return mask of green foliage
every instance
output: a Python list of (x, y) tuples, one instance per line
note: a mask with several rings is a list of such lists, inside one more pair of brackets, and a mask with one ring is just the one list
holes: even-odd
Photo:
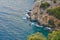
[(60, 21), (58, 25), (60, 28)]
[(57, 10), (55, 14), (56, 18), (60, 19), (60, 12), (58, 11)]
[(37, 32), (36, 34), (29, 35), (27, 40), (46, 40), (45, 35), (44, 37), (41, 33)]
[(60, 40), (60, 30), (58, 31), (54, 31), (48, 35), (48, 40)]
[(50, 9), (48, 9), (47, 12), (49, 15), (54, 15), (55, 11), (56, 10)]
[(55, 2), (56, 4), (57, 0), (52, 0), (54, 4)]
[(52, 9), (48, 9), (47, 12), (49, 15), (52, 15), (59, 19), (60, 19), (60, 7), (59, 7)]
[(50, 25), (54, 25), (54, 21), (53, 20), (49, 20), (48, 23)]
[(40, 6), (40, 8), (46, 8), (50, 6), (51, 5), (47, 2), (42, 2)]

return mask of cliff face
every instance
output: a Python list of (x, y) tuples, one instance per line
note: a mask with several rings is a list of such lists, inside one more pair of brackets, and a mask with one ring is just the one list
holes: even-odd
[(48, 19), (49, 19), (47, 15), (49, 14), (44, 15), (46, 14), (41, 14), (41, 12), (40, 8), (41, 2), (43, 0), (37, 0), (34, 5), (34, 7), (31, 13), (31, 19), (33, 20), (37, 20), (42, 24), (47, 24)]
[(34, 7), (31, 13), (31, 20), (38, 20), (40, 23), (40, 17), (41, 19), (40, 14), (40, 7), (39, 9), (41, 1), (39, 0), (38, 0), (34, 3)]
[[(40, 8), (41, 2), (44, 0), (38, 0), (34, 3), (34, 7), (32, 11), (31, 12), (31, 17), (30, 15), (32, 21), (33, 20), (38, 20), (41, 26), (41, 24), (49, 25), (48, 22), (49, 20), (53, 20), (56, 27), (60, 21), (60, 20), (59, 20), (53, 16), (50, 15), (46, 12), (48, 8), (49, 9), (52, 7), (52, 8), (57, 7), (56, 5), (58, 4), (55, 5), (54, 3), (54, 6), (52, 6), (48, 7), (47, 9), (43, 10)], [(47, 2), (48, 2), (48, 1), (47, 0)], [(42, 13), (41, 14), (41, 12), (42, 12)]]

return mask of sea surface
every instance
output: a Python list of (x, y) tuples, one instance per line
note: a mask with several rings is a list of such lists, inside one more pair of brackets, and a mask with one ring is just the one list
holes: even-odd
[(26, 12), (27, 14), (26, 10), (34, 9), (33, 8), (34, 0), (0, 0), (0, 40), (27, 40), (27, 36), (31, 34), (35, 33), (39, 31), (40, 32), (44, 35), (47, 36), (48, 35), (48, 31), (44, 30), (46, 29), (41, 28), (37, 28), (34, 26), (28, 25), (31, 23), (29, 21), (25, 20), (22, 19), (22, 18), (25, 14)]

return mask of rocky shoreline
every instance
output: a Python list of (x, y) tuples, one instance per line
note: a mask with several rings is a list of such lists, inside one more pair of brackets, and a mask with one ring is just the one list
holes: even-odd
[[(53, 31), (57, 29), (55, 27), (57, 26), (53, 25), (53, 27), (51, 26), (49, 26), (48, 22), (50, 19), (54, 19), (55, 22), (56, 18), (47, 14), (46, 11), (46, 10), (51, 8), (51, 6), (49, 7), (45, 10), (41, 10), (40, 6), (42, 1), (43, 0), (37, 0), (36, 2), (35, 0), (34, 6), (32, 10), (28, 10), (27, 12), (28, 12), (26, 15), (28, 20), (29, 19), (32, 23), (32, 25), (34, 25), (38, 27), (43, 27), (48, 30)], [(54, 6), (56, 5), (52, 6), (52, 7), (56, 7)], [(43, 12), (43, 14), (40, 13)], [(47, 2), (49, 2), (48, 0)], [(59, 20), (59, 22), (60, 22), (60, 21)], [(35, 23), (36, 23), (36, 24), (35, 25)]]
[(27, 18), (31, 23), (32, 26), (35, 26), (41, 28), (46, 28), (44, 29), (51, 31), (49, 32), (53, 31), (53, 29), (49, 27), (47, 26), (49, 25), (45, 25), (38, 22), (38, 20), (32, 20), (31, 17), (31, 13), (32, 9), (31, 11), (29, 10), (30, 11), (26, 14), (28, 15)]

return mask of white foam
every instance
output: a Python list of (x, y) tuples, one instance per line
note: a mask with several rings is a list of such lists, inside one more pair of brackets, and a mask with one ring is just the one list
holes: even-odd
[(27, 14), (24, 15), (28, 18), (29, 18), (31, 17)]
[(31, 25), (32, 26), (34, 26), (36, 24), (32, 22)]
[(24, 20), (28, 18), (24, 17), (21, 19), (25, 19)]
[(46, 29), (51, 30), (51, 28), (47, 27), (46, 28)]

